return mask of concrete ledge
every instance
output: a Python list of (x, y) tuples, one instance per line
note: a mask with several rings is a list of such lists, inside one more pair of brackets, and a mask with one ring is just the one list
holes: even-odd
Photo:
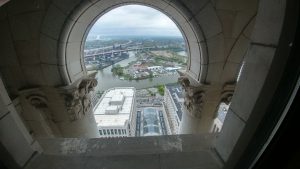
[(43, 149), (43, 153), (49, 155), (72, 155), (95, 156), (99, 156), (127, 155), (148, 154), (168, 153), (179, 152), (206, 151), (211, 150), (213, 141), (215, 138), (215, 136), (210, 134), (211, 135), (176, 135), (162, 136), (140, 137), (109, 138), (96, 138), (92, 139), (72, 138), (46, 139), (39, 139), (38, 141)]
[(144, 137), (111, 138), (103, 139), (96, 138), (94, 139), (77, 139), (73, 138), (65, 139), (40, 139), (39, 141), (44, 149), (43, 153), (38, 155), (28, 163), (25, 169), (51, 169), (55, 168), (74, 169), (97, 169), (101, 168), (110, 169), (170, 169), (193, 169), (199, 168), (212, 169), (220, 169), (223, 165), (215, 154), (212, 148), (211, 148), (215, 135), (172, 135), (168, 136)]

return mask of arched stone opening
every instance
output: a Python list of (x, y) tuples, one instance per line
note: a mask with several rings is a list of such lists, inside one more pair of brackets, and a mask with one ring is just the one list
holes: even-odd
[[(45, 86), (58, 87), (71, 85), (76, 86), (87, 76), (82, 58), (84, 41), (89, 29), (98, 18), (106, 12), (121, 5), (132, 4), (139, 4), (152, 7), (164, 13), (176, 22), (182, 32), (187, 43), (189, 56), (189, 66), (186, 74), (191, 83), (191, 85), (197, 87), (206, 85), (206, 88), (212, 88), (211, 93), (213, 99), (216, 92), (220, 93), (227, 88), (234, 85), (239, 66), (243, 55), (248, 46), (252, 28), (256, 11), (257, 2), (250, 1), (242, 5), (240, 4), (234, 7), (226, 6), (223, 2), (219, 4), (207, 0), (198, 1), (196, 6), (194, 2), (184, 1), (163, 1), (149, 0), (143, 1), (139, 0), (131, 1), (110, 1), (106, 0), (100, 1), (82, 1), (76, 0), (68, 2), (56, 1), (56, 0), (40, 5), (44, 13), (40, 20), (40, 29), (38, 29), (38, 40), (33, 41), (38, 43), (36, 47), (39, 52), (38, 59), (27, 58), (28, 66), (22, 61), (18, 68), (25, 71), (17, 75), (14, 80), (4, 80), (13, 91), (15, 95), (18, 95), (18, 90), (25, 88), (41, 87)], [(237, 18), (237, 26), (232, 26), (238, 30), (234, 32), (226, 23), (227, 17), (234, 25), (233, 16)], [(212, 121), (215, 116), (213, 112), (216, 107), (211, 105), (207, 110), (209, 115), (208, 120)], [(218, 106), (219, 95), (217, 99), (213, 100), (214, 104)], [(25, 79), (29, 83), (15, 83)], [(4, 75), (8, 76), (7, 70), (5, 69)], [(234, 13), (238, 10), (243, 12)], [(23, 73), (28, 76), (22, 77)]]
[[(213, 120), (215, 117), (215, 110), (218, 104), (219, 95), (215, 95), (216, 92), (222, 93), (229, 85), (233, 93), (236, 76), (242, 57), (242, 53), (246, 51), (249, 41), (247, 38), (251, 34), (251, 30), (254, 19), (255, 3), (250, 8), (252, 11), (247, 16), (247, 22), (242, 24), (243, 27), (234, 35), (232, 39), (227, 38), (228, 34), (227, 30), (223, 30), (221, 21), (217, 14), (213, 3), (205, 1), (199, 3), (200, 6), (194, 11), (190, 10), (184, 3), (177, 1), (165, 2), (167, 1), (116, 1), (112, 2), (100, 1), (96, 1), (92, 3), (90, 2), (82, 3), (72, 11), (67, 17), (63, 28), (60, 34), (59, 39), (58, 57), (61, 58), (60, 63), (64, 67), (61, 67), (61, 73), (66, 85), (74, 82), (82, 77), (86, 76), (86, 72), (82, 57), (83, 53), (83, 48), (86, 36), (90, 29), (97, 19), (110, 10), (123, 5), (134, 4), (145, 5), (156, 9), (162, 12), (168, 16), (177, 24), (183, 35), (186, 41), (189, 58), (188, 68), (185, 74), (188, 78), (192, 86), (201, 86), (205, 85), (205, 90), (209, 99), (204, 102), (209, 102), (209, 106), (202, 111), (207, 112), (200, 121), (206, 126), (201, 130), (195, 129), (194, 133), (209, 131)], [(199, 119), (188, 116), (183, 124), (198, 123)], [(182, 133), (190, 133), (192, 130), (182, 130)], [(225, 50), (225, 44), (227, 45), (228, 51)]]
[(59, 42), (62, 42), (58, 49), (59, 51), (60, 63), (61, 65), (65, 64), (66, 66), (60, 71), (65, 75), (64, 79), (67, 84), (75, 81), (86, 74), (85, 66), (82, 59), (83, 55), (83, 48), (86, 37), (89, 31), (93, 25), (102, 15), (111, 10), (118, 7), (131, 4), (135, 4), (148, 6), (158, 10), (171, 18), (177, 25), (181, 31), (186, 43), (189, 58), (187, 74), (197, 82), (204, 81), (206, 71), (207, 67), (198, 65), (207, 65), (207, 58), (205, 44), (200, 44), (205, 40), (204, 38), (198, 24), (188, 21), (192, 14), (188, 13), (188, 11), (183, 11), (176, 8), (176, 5), (171, 5), (164, 1), (159, 2), (157, 1), (116, 1), (112, 2), (100, 1), (93, 3), (88, 3), (82, 4), (73, 11), (66, 20), (63, 30), (60, 37)]
[[(232, 104), (229, 110), (229, 116), (226, 120), (224, 127), (217, 140), (216, 149), (228, 168), (236, 167), (241, 158), (241, 156), (247, 154), (248, 145), (257, 138), (254, 138), (259, 129), (258, 127), (264, 116), (271, 99), (274, 95), (276, 88), (281, 79), (283, 69), (289, 65), (281, 66), (287, 62), (287, 58), (288, 53), (293, 41), (295, 25), (282, 22), (291, 19), (295, 15), (284, 15), (290, 12), (297, 11), (294, 7), (296, 3), (291, 5), (287, 8), (284, 2), (293, 2), (291, 1), (277, 1), (261, 0), (259, 6), (259, 10), (254, 28), (254, 32), (251, 38), (251, 44), (247, 54), (244, 70), (236, 90), (232, 99)], [(31, 138), (29, 134), (25, 137), (18, 137), (26, 134), (26, 128), (20, 127), (21, 121), (16, 121), (17, 113), (14, 109), (14, 105), (10, 100), (3, 85), (1, 83), (1, 107), (6, 113), (1, 113), (1, 125), (5, 126), (0, 128), (5, 130), (2, 139), (6, 141), (4, 145), (17, 162), (20, 166), (26, 164), (26, 161), (30, 160), (34, 150)], [(16, 88), (27, 86), (27, 87), (49, 85), (49, 84), (36, 79), (44, 79), (39, 76), (39, 71), (29, 71), (25, 69), (24, 74), (37, 75), (29, 79), (25, 78), (30, 83), (26, 84), (18, 84), (22, 80), (14, 82), (17, 83)], [(58, 42), (61, 26), (60, 24), (59, 29), (48, 32), (44, 30), (44, 25), (41, 31), (42, 33), (46, 32), (48, 36), (43, 36), (40, 41), (41, 46), (47, 44), (47, 37), (52, 40), (55, 47), (63, 44)], [(55, 12), (68, 14), (69, 10), (74, 8), (73, 3), (66, 3), (65, 8), (60, 5), (60, 10)], [(6, 25), (8, 20), (4, 19), (3, 26), (4, 33), (12, 31), (15, 39), (20, 37)], [(10, 16), (21, 11), (29, 6), (22, 6), (18, 8), (9, 8)], [(71, 83), (55, 79), (48, 81), (53, 85), (65, 85)], [(55, 71), (59, 66), (64, 71), (64, 65), (58, 65), (54, 60), (54, 66), (47, 65), (48, 70), (53, 67)], [(2, 61), (1, 67), (4, 74), (8, 74), (6, 69), (4, 64), (8, 62)], [(12, 137), (23, 143), (21, 144), (9, 141)], [(54, 10), (58, 6), (44, 7), (49, 11)], [(58, 23), (66, 18), (61, 18), (57, 17), (54, 23)], [(43, 105), (36, 101), (35, 96), (33, 103), (39, 107)], [(44, 57), (47, 50), (43, 50), (40, 57)], [(15, 151), (20, 145), (30, 145), (19, 149)], [(22, 43), (18, 42), (17, 48), (22, 47)], [(78, 140), (74, 142), (74, 147), (78, 146)], [(3, 39), (7, 40), (8, 36), (4, 34)], [(18, 51), (18, 56), (22, 56), (22, 52)], [(26, 16), (26, 11), (19, 16)], [(3, 41), (10, 45), (11, 41)], [(5, 82), (10, 83), (6, 76)], [(46, 21), (48, 16), (46, 15), (43, 21)], [(58, 79), (63, 75), (57, 74)], [(1, 15), (1, 19), (5, 18), (5, 15)], [(57, 25), (50, 25), (55, 29)], [(178, 143), (177, 136), (174, 143)], [(17, 1), (13, 1), (21, 4), (23, 2)], [(284, 28), (289, 25), (291, 29)], [(220, 1), (219, 2), (226, 3), (226, 1)], [(12, 29), (17, 26), (12, 25)], [(250, 96), (245, 99), (245, 95)], [(24, 59), (32, 60), (27, 57)], [(18, 74), (17, 78), (22, 77)], [(26, 150), (31, 149), (24, 154)], [(54, 58), (58, 59), (55, 54)], [(294, 9), (287, 11), (286, 9)], [(13, 131), (15, 135), (11, 135)], [(263, 142), (258, 143), (263, 145)], [(282, 36), (285, 38), (278, 38)], [(0, 50), (2, 52), (7, 50)]]

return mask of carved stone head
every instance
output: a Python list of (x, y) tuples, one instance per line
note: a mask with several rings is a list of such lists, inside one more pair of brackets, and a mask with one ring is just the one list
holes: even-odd
[(180, 76), (178, 79), (178, 82), (182, 85), (185, 90), (186, 90), (186, 88), (190, 86), (190, 82), (188, 78), (189, 77), (184, 76)]

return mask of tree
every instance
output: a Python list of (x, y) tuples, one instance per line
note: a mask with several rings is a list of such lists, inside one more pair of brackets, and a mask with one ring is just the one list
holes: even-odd
[(124, 74), (123, 70), (124, 68), (119, 65), (118, 63), (117, 66), (116, 64), (113, 68), (112, 66), (111, 73), (112, 71), (114, 75), (122, 76)]
[(162, 97), (164, 94), (164, 85), (159, 85), (157, 86), (158, 92)]

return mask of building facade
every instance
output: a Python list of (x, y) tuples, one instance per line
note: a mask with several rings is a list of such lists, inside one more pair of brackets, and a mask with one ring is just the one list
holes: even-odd
[(140, 110), (142, 111), (137, 111), (137, 129), (138, 127), (136, 136), (154, 136), (167, 135), (171, 134), (170, 131), (169, 126), (166, 120), (167, 120), (164, 114), (164, 111), (159, 107), (145, 107)]
[(172, 133), (169, 126), (168, 117), (163, 104), (164, 97), (158, 94), (158, 90), (155, 88), (150, 88), (146, 89), (138, 90), (136, 100), (137, 104), (137, 109), (136, 116), (137, 114), (136, 125), (136, 135), (137, 137), (142, 136), (151, 136), (168, 135), (172, 134)]
[(179, 132), (179, 127), (182, 117), (183, 110), (182, 109), (182, 105), (184, 100), (183, 98), (182, 91), (182, 87), (178, 84), (174, 85), (165, 85), (164, 104), (164, 108), (165, 108), (168, 119), (170, 125), (171, 133), (174, 134), (178, 134)]
[(106, 91), (102, 96), (97, 104), (94, 109), (94, 114), (97, 125), (99, 131), (100, 137), (126, 137), (135, 136), (136, 113), (135, 110), (135, 88), (131, 87), (122, 87), (118, 88), (112, 88)]

